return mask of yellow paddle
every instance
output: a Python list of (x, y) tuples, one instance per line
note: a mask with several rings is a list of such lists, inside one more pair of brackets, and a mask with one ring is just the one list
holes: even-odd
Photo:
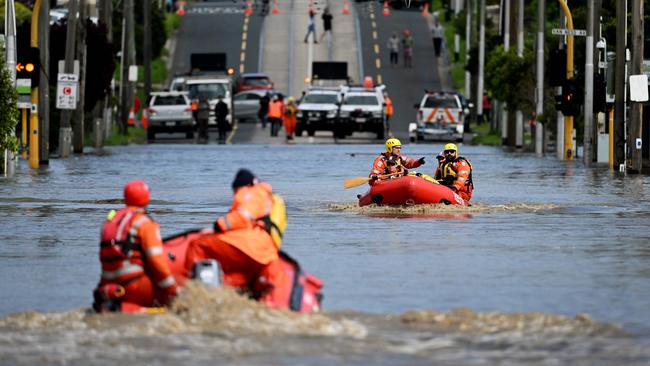
[[(358, 178), (353, 178), (345, 180), (344, 183), (344, 188), (350, 188), (362, 185), (362, 184), (366, 183), (372, 179), (368, 177), (356, 177)], [(392, 174), (382, 175), (378, 176), (378, 179), (384, 179), (397, 174), (402, 174), (400, 173), (396, 173)]]

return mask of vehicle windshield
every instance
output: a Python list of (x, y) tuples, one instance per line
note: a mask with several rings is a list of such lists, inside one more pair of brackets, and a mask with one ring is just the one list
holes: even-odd
[(157, 96), (154, 98), (153, 105), (156, 106), (162, 106), (183, 105), (187, 105), (188, 103), (183, 96), (177, 95), (179, 96)]
[(256, 78), (245, 78), (244, 81), (244, 85), (253, 86), (268, 86), (270, 83), (268, 79), (264, 77), (258, 77), (260, 78), (254, 77)]
[(456, 100), (453, 96), (439, 95), (431, 95), (433, 96), (428, 96), (424, 104), (424, 108), (459, 108), (458, 104)]
[(333, 94), (308, 94), (303, 98), (302, 103), (323, 104), (336, 104), (338, 101), (337, 95)]
[(205, 83), (203, 84), (188, 84), (189, 95), (191, 99), (197, 99), (201, 97), (204, 97), (208, 99), (216, 99), (220, 96), (225, 97), (227, 96), (227, 83)]
[(346, 96), (344, 104), (355, 105), (371, 105), (375, 106), (379, 104), (378, 100), (376, 96), (366, 95), (355, 95), (351, 96)]

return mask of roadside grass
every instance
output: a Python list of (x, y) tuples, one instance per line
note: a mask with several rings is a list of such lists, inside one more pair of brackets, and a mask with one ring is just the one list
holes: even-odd
[(472, 144), (491, 145), (495, 145), (499, 146), (502, 144), (501, 135), (498, 130), (492, 130), (489, 123), (484, 123), (479, 125), (477, 124), (471, 124), (471, 131), (477, 135), (472, 139)]
[(146, 142), (146, 133), (145, 129), (136, 127), (128, 127), (126, 135), (121, 134), (118, 127), (114, 127), (109, 138), (103, 143), (107, 146), (115, 145), (142, 144)]
[(167, 13), (165, 16), (164, 27), (165, 25), (165, 30), (167, 37), (167, 38), (171, 37), (173, 32), (180, 27), (182, 20), (181, 16), (175, 13)]
[[(448, 51), (452, 78), (453, 88), (465, 95), (468, 95), (464, 89), (465, 84), (464, 80), (465, 76), (465, 63), (464, 61), (466, 57), (465, 46), (464, 28), (456, 30), (453, 18), (456, 16), (452, 14), (449, 21), (445, 21), (444, 7), (441, 0), (433, 0), (431, 8), (436, 12), (438, 12), (438, 19), (445, 31), (445, 40)], [(454, 61), (454, 35), (457, 30), (460, 35), (459, 46), (459, 52), (458, 61)]]

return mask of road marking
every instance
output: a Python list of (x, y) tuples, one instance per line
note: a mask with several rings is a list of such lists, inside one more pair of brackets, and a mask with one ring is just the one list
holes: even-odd
[(377, 84), (383, 84), (383, 80), (381, 74), (377, 74), (376, 78), (377, 80)]
[(244, 64), (242, 64), (244, 63), (240, 64), (239, 71), (240, 69), (240, 73), (244, 73)]
[(242, 37), (241, 49), (240, 60), (240, 68), (239, 66), (240, 74), (244, 72), (245, 68), (244, 61), (245, 63), (245, 59), (247, 44), (247, 33), (249, 17), (248, 15), (245, 15), (243, 24)]
[(244, 29), (244, 31), (242, 35), (242, 40), (245, 42), (247, 39), (247, 33)]
[(244, 39), (242, 42), (241, 50), (245, 52), (247, 44), (247, 43)]
[(381, 68), (381, 62), (379, 58), (378, 58), (374, 61), (376, 61), (376, 68), (379, 69)]
[(376, 22), (373, 20), (371, 23), (373, 29), (376, 28)]
[(375, 31), (373, 31), (372, 35), (374, 40), (375, 40), (379, 37), (377, 37), (377, 32)]
[(195, 7), (187, 10), (185, 14), (192, 15), (202, 15), (223, 14), (239, 14), (244, 13), (244, 9), (237, 7)]
[(245, 53), (246, 52), (242, 51), (240, 57), (240, 61), (242, 64), (245, 60)]
[(376, 54), (379, 54), (380, 52), (379, 47), (376, 43), (374, 46), (374, 50)]
[[(370, 14), (370, 19), (374, 20), (375, 19), (374, 12), (372, 12)], [(374, 9), (370, 9), (372, 10), (374, 11)]]

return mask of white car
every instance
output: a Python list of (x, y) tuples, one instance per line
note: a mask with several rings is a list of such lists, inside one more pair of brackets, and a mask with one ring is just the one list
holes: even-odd
[[(331, 88), (325, 87), (311, 87), (304, 95), (301, 99), (298, 107), (296, 131), (296, 136), (300, 136), (306, 130), (309, 136), (314, 136), (315, 132), (320, 130), (331, 131), (337, 136), (338, 126), (339, 105), (341, 101), (341, 93), (340, 88), (336, 87)], [(344, 133), (342, 137), (346, 137)]]
[(227, 122), (232, 125), (233, 120), (232, 85), (232, 81), (231, 77), (225, 75), (223, 76), (195, 76), (186, 78), (185, 82), (186, 88), (189, 94), (189, 98), (193, 101), (197, 101), (201, 97), (205, 97), (208, 99), (210, 106), (210, 115), (208, 125), (211, 126), (216, 126), (216, 122), (214, 110), (219, 96), (223, 97), (223, 101), (228, 105), (229, 112), (226, 118)]
[(149, 120), (149, 125), (147, 129), (147, 136), (148, 140), (155, 140), (155, 133), (166, 132), (170, 133), (177, 132), (185, 132), (187, 138), (193, 138), (195, 126), (189, 99), (186, 92), (153, 92), (151, 96), (150, 102), (146, 112)]
[(465, 115), (466, 111), (463, 107), (460, 99), (457, 93), (451, 92), (426, 92), (420, 103), (414, 105), (418, 110), (416, 117), (416, 123), (409, 123), (409, 136), (411, 141), (421, 141), (430, 138), (438, 140), (447, 139), (453, 139), (457, 141), (463, 141)]
[(342, 87), (343, 98), (339, 113), (339, 117), (341, 128), (338, 135), (351, 135), (353, 131), (377, 133), (377, 139), (383, 139), (386, 131), (385, 113), (385, 104), (383, 94), (385, 87), (383, 85), (370, 88), (360, 87)]

